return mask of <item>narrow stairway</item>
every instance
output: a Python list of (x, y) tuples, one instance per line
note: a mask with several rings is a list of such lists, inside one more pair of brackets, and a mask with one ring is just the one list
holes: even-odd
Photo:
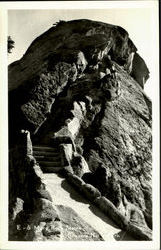
[(44, 180), (47, 186), (47, 190), (48, 190), (53, 200), (54, 205), (61, 205), (65, 206), (70, 207), (77, 212), (80, 217), (97, 231), (98, 231), (105, 241), (113, 241), (120, 240), (128, 241), (135, 240), (125, 232), (119, 229), (111, 220), (111, 219), (106, 216), (93, 204), (87, 200), (72, 187), (66, 180), (66, 179), (58, 174), (59, 170), (61, 170), (62, 166), (60, 156), (59, 148), (55, 148), (49, 147), (42, 145), (33, 146), (33, 154), (42, 169), (43, 173)]
[(58, 171), (62, 168), (61, 163), (59, 148), (55, 148), (42, 145), (36, 145), (34, 146), (33, 147), (33, 155), (37, 161), (40, 165), (41, 169), (44, 173), (53, 173), (60, 172)]

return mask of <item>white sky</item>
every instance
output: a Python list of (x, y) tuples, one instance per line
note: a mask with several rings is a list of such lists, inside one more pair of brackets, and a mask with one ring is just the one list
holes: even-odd
[(142, 56), (146, 63), (150, 71), (150, 79), (146, 84), (145, 90), (150, 97), (151, 95), (151, 89), (153, 78), (153, 68), (154, 66), (153, 51), (155, 37), (154, 28), (154, 12), (153, 8), (125, 8), (119, 9), (114, 8), (110, 9), (53, 9), (43, 10), (34, 9), (16, 10), (8, 10), (8, 33), (12, 38), (15, 42), (15, 48), (9, 56), (7, 61), (10, 63), (21, 58), (34, 39), (41, 34), (51, 27), (54, 22), (61, 20), (66, 20), (79, 19), (83, 18), (101, 21), (113, 24), (118, 25), (124, 28), (128, 31), (130, 37), (138, 49), (138, 53)]

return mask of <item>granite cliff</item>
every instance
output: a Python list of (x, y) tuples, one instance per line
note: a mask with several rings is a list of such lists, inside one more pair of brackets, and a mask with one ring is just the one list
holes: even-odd
[[(70, 22), (60, 21), (56, 25), (34, 40), (22, 58), (9, 66), (9, 143), (11, 152), (15, 152), (10, 159), (10, 207), (11, 229), (15, 226), (15, 217), (12, 210), (19, 214), (15, 200), (19, 197), (27, 205), (27, 209), (34, 208), (35, 204), (33, 200), (42, 197), (41, 201), (37, 206), (43, 210), (46, 204), (43, 200), (42, 191), (39, 189), (45, 190), (40, 178), (35, 177), (37, 162), (33, 155), (31, 144), (29, 153), (26, 151), (27, 158), (23, 159), (21, 152), (22, 140), (18, 140), (22, 129), (30, 132), (32, 144), (56, 147), (62, 145), (65, 159), (61, 163), (65, 173), (69, 172), (77, 176), (83, 181), (94, 188), (113, 205), (116, 210), (132, 225), (136, 226), (140, 234), (131, 228), (132, 233), (139, 239), (151, 240), (152, 218), (151, 164), (152, 160), (151, 156), (152, 142), (151, 133), (152, 113), (151, 102), (143, 90), (145, 82), (149, 77), (149, 71), (144, 61), (137, 52), (137, 49), (127, 33), (123, 28), (109, 24), (88, 20), (74, 20)], [(25, 240), (34, 240), (34, 237), (26, 236)], [(31, 188), (29, 176), (33, 178)], [(54, 219), (58, 213), (53, 212)], [(30, 170), (25, 166), (30, 165)], [(54, 237), (48, 240), (55, 240)]]

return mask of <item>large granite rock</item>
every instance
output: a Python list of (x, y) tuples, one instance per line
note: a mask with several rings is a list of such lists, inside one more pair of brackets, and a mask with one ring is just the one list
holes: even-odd
[[(75, 153), (84, 157), (92, 174), (86, 175), (85, 180), (98, 188), (100, 192), (112, 202), (117, 209), (128, 216), (131, 221), (135, 220), (141, 228), (151, 227), (152, 223), (151, 184), (151, 149), (152, 145), (151, 130), (151, 102), (144, 92), (143, 86), (149, 76), (149, 71), (143, 59), (137, 54), (137, 50), (126, 31), (121, 27), (89, 20), (76, 20), (67, 22), (62, 21), (44, 33), (34, 41), (20, 60), (9, 65), (9, 112), (10, 146), (15, 146), (18, 134), (21, 129), (26, 129), (30, 131), (34, 143), (41, 143), (50, 144), (52, 138), (62, 143), (72, 143)], [(74, 162), (74, 172), (81, 177), (83, 173)], [(105, 176), (101, 172), (98, 168), (107, 170)], [(37, 191), (37, 197), (41, 196), (42, 192)], [(130, 204), (135, 212), (131, 213)]]

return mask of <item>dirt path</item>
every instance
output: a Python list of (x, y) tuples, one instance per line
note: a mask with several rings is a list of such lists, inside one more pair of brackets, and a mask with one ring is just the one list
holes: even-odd
[(127, 235), (124, 231), (120, 230), (116, 225), (95, 206), (74, 190), (74, 189), (65, 179), (65, 178), (59, 176), (59, 175), (49, 173), (51, 174), (44, 174), (45, 181), (52, 197), (55, 205), (62, 205), (70, 207), (76, 211), (83, 220), (84, 220), (91, 226), (96, 230), (98, 231), (105, 241), (114, 241), (123, 240), (125, 241), (130, 240), (128, 241), (134, 240), (131, 236)]

